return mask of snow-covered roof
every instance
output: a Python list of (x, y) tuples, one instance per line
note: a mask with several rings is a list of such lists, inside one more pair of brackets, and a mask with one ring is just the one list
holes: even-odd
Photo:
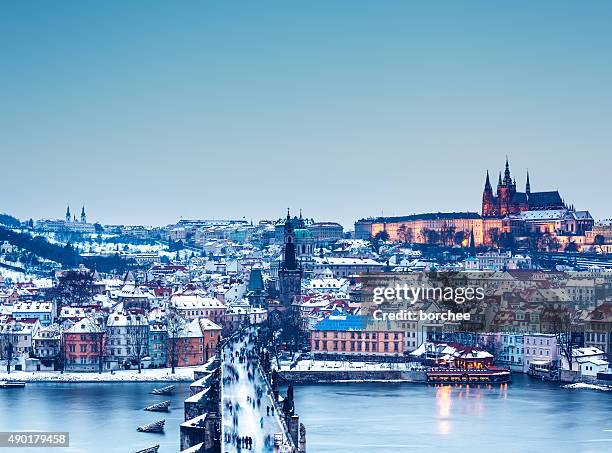
[(210, 308), (224, 309), (227, 307), (217, 299), (194, 294), (195, 295), (173, 295), (171, 298), (171, 303), (178, 309), (188, 310), (189, 309), (212, 309)]
[(346, 266), (362, 265), (377, 266), (383, 266), (383, 264), (374, 260), (370, 258), (357, 258), (335, 257), (313, 257), (313, 260), (316, 265), (323, 265)]

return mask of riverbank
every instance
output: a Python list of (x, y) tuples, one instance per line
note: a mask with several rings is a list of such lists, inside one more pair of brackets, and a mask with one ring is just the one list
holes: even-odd
[(88, 372), (74, 372), (44, 371), (29, 372), (21, 371), (12, 371), (9, 375), (6, 372), (0, 373), (0, 381), (7, 380), (16, 380), (28, 382), (88, 382), (92, 383), (115, 382), (192, 382), (194, 379), (194, 372), (202, 367), (181, 367), (175, 369), (175, 373), (171, 374), (171, 369), (167, 368), (157, 369), (143, 369), (141, 373), (136, 370), (123, 370), (111, 372), (96, 373)]
[(427, 376), (425, 371), (418, 363), (389, 363), (355, 362), (303, 360), (290, 365), (282, 365), (279, 369), (279, 374), (285, 381), (297, 384), (322, 383), (369, 382), (404, 382), (423, 383), (427, 382)]

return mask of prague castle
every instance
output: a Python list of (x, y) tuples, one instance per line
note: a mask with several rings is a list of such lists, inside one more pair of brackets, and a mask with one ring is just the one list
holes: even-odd
[(500, 172), (495, 194), (487, 171), (482, 200), (482, 213), (464, 212), (426, 213), (395, 217), (373, 217), (358, 220), (355, 224), (355, 238), (367, 240), (384, 231), (392, 241), (466, 246), (470, 237), (475, 245), (498, 245), (503, 234), (515, 238), (546, 235), (554, 237), (561, 247), (573, 242), (578, 245), (586, 244), (590, 241), (588, 233), (593, 227), (594, 223), (589, 211), (576, 211), (573, 206), (567, 206), (558, 191), (532, 192), (528, 172), (524, 192), (517, 191), (516, 180), (511, 177), (508, 159), (506, 159), (504, 175)]
[(568, 209), (558, 191), (536, 192), (531, 192), (529, 173), (527, 173), (525, 192), (517, 192), (516, 187), (516, 180), (511, 177), (508, 160), (506, 157), (504, 179), (500, 170), (496, 191), (494, 196), (487, 170), (485, 185), (482, 200), (482, 217), (504, 217), (508, 215), (515, 215), (525, 211), (557, 210)]

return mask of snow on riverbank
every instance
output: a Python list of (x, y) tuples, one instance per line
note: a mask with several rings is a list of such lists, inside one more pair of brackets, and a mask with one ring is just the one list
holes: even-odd
[(194, 371), (201, 367), (181, 367), (175, 369), (175, 374), (172, 374), (170, 369), (166, 368), (158, 369), (145, 369), (139, 374), (137, 370), (124, 370), (112, 372), (104, 372), (100, 374), (88, 372), (64, 372), (63, 374), (59, 372), (49, 372), (41, 371), (35, 372), (13, 371), (8, 375), (6, 372), (0, 373), (0, 381), (7, 380), (16, 380), (30, 382), (190, 382), (194, 380)]
[(610, 386), (598, 385), (594, 384), (582, 383), (576, 383), (572, 384), (564, 385), (563, 388), (570, 389), (588, 389), (604, 391), (612, 391), (612, 387)]
[(418, 363), (392, 363), (370, 362), (342, 361), (306, 360), (300, 360), (293, 366), (286, 364), (281, 364), (279, 371), (328, 371), (332, 372), (339, 371), (415, 371), (425, 369)]

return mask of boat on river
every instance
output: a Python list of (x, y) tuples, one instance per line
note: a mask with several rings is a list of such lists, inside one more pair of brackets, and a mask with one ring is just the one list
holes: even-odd
[(26, 382), (22, 381), (0, 381), (0, 388), (23, 388), (26, 386)]
[(170, 401), (167, 400), (160, 403), (155, 404), (148, 406), (144, 409), (145, 411), (162, 412), (168, 412), (169, 410)]
[(157, 445), (143, 449), (135, 451), (134, 453), (158, 453), (158, 451), (160, 447), (159, 445)]
[(150, 392), (151, 394), (162, 395), (168, 395), (172, 394), (175, 388), (175, 385), (169, 385), (158, 389), (154, 389)]
[(145, 432), (160, 433), (164, 431), (165, 421), (166, 420), (161, 420), (154, 423), (140, 426), (136, 430), (140, 432)]
[(511, 374), (509, 370), (504, 368), (490, 367), (485, 369), (467, 369), (445, 368), (432, 368), (427, 370), (427, 382), (434, 384), (490, 384), (507, 383), (511, 382)]

